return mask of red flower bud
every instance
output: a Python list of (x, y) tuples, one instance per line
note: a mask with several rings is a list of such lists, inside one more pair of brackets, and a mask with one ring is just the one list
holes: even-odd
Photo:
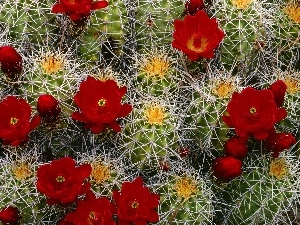
[(236, 158), (242, 159), (246, 157), (248, 150), (248, 148), (246, 144), (247, 140), (248, 139), (237, 137), (233, 137), (226, 141), (226, 142), (224, 146), (226, 154), (226, 155), (230, 155), (235, 157)]
[(1, 46), (0, 49), (0, 59), (1, 69), (3, 73), (7, 74), (11, 79), (15, 79), (21, 73), (22, 69), (22, 58), (18, 52), (12, 47), (8, 46)]
[(296, 143), (296, 139), (295, 138), (292, 134), (288, 133), (271, 133), (273, 134), (269, 134), (268, 138), (265, 141), (265, 146), (268, 151), (273, 152), (273, 157), (276, 158), (279, 156), (279, 153), (286, 149), (289, 149), (291, 146), (292, 145)]
[(284, 101), (284, 98), (287, 87), (285, 83), (281, 80), (277, 80), (276, 82), (272, 84), (269, 88), (269, 90), (271, 90), (274, 96), (274, 100), (278, 108), (281, 107)]
[(187, 13), (191, 15), (195, 15), (197, 11), (202, 10), (205, 6), (204, 1), (202, 0), (191, 0), (187, 1), (185, 5), (186, 11)]
[(20, 224), (21, 217), (20, 212), (17, 208), (12, 206), (7, 206), (9, 207), (3, 208), (0, 212), (0, 220), (3, 224), (7, 224), (14, 225)]
[(185, 157), (189, 154), (189, 148), (181, 148), (180, 147), (179, 152), (180, 157), (184, 158)]
[(241, 175), (242, 173), (241, 166), (242, 168), (242, 161), (231, 156), (223, 156), (225, 157), (220, 157), (215, 159), (213, 163), (213, 173), (216, 178), (220, 180), (227, 181), (228, 181), (237, 177)]
[(48, 94), (44, 94), (39, 97), (37, 103), (37, 110), (39, 114), (42, 118), (44, 120), (47, 122), (55, 122), (57, 119), (61, 111), (59, 104), (59, 103), (53, 96)]

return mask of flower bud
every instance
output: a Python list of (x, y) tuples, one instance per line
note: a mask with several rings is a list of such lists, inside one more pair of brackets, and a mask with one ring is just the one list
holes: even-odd
[(0, 212), (0, 221), (4, 224), (16, 225), (20, 224), (21, 217), (20, 212), (17, 207), (9, 206), (5, 208), (3, 208)]
[(51, 95), (47, 94), (43, 94), (38, 98), (37, 105), (37, 110), (39, 114), (45, 122), (55, 122), (58, 118), (59, 115), (61, 111), (59, 104), (59, 102)]
[(6, 74), (9, 78), (13, 79), (17, 78), (20, 74), (22, 70), (22, 58), (20, 55), (13, 47), (9, 46), (1, 46), (0, 49), (0, 60), (1, 68), (2, 72)]
[(276, 158), (278, 157), (280, 152), (284, 151), (285, 149), (289, 149), (292, 145), (296, 143), (296, 139), (295, 138), (292, 134), (288, 133), (271, 133), (273, 134), (269, 134), (268, 138), (265, 141), (265, 146), (268, 151), (273, 152), (273, 157)]
[(286, 92), (287, 86), (282, 80), (277, 80), (276, 82), (272, 84), (269, 88), (269, 90), (271, 90), (274, 96), (274, 100), (278, 108), (280, 108), (282, 105), (284, 101), (284, 97)]
[(185, 5), (186, 11), (187, 13), (191, 15), (195, 15), (197, 11), (202, 10), (205, 6), (204, 1), (202, 0), (188, 0)]
[(246, 144), (247, 140), (248, 139), (237, 137), (233, 137), (226, 141), (224, 147), (226, 154), (226, 155), (230, 155), (236, 157), (234, 158), (242, 159), (246, 157), (248, 150), (248, 148)]
[(241, 175), (242, 173), (241, 166), (242, 168), (242, 161), (231, 156), (223, 156), (225, 157), (220, 157), (215, 159), (213, 163), (213, 173), (216, 178), (220, 180), (227, 181), (228, 181), (237, 177)]

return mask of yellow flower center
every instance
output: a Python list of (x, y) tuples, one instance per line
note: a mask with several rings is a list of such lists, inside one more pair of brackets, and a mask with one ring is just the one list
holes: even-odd
[(102, 107), (106, 105), (106, 100), (102, 98), (103, 99), (98, 100), (98, 106)]
[(199, 53), (201, 53), (205, 51), (208, 43), (208, 39), (202, 36), (199, 36), (198, 34), (194, 34), (188, 41), (187, 44), (187, 48), (192, 51)]
[(13, 125), (17, 124), (18, 120), (17, 118), (13, 117), (10, 119), (10, 124)]
[(149, 58), (145, 59), (145, 60), (142, 64), (140, 70), (141, 72), (146, 74), (147, 76), (153, 78), (157, 78), (155, 77), (161, 78), (165, 77), (168, 73), (168, 71), (170, 68), (170, 63), (168, 59), (162, 54), (153, 54), (155, 55), (150, 55)]
[(252, 115), (253, 114), (257, 112), (256, 108), (255, 107), (251, 107), (249, 111)]
[(296, 3), (291, 2), (282, 10), (286, 13), (290, 20), (291, 20), (296, 23), (300, 24), (300, 6)]
[(174, 186), (174, 189), (179, 197), (186, 199), (190, 198), (192, 194), (197, 192), (197, 185), (196, 181), (189, 177), (180, 177), (180, 178), (176, 180), (176, 182)]
[(42, 68), (46, 74), (55, 74), (62, 70), (64, 65), (64, 63), (63, 59), (58, 56), (52, 55), (48, 55), (42, 60), (41, 64)]
[(24, 180), (32, 175), (32, 172), (30, 168), (30, 167), (31, 166), (26, 163), (21, 163), (21, 164), (14, 167), (13, 167), (12, 171), (16, 179), (20, 181), (23, 180)]
[(162, 125), (164, 120), (166, 116), (166, 114), (163, 107), (162, 107), (158, 105), (151, 105), (153, 106), (149, 106), (145, 111), (145, 115), (147, 123), (149, 123), (151, 125)]
[(232, 0), (232, 3), (235, 8), (240, 9), (244, 9), (248, 8), (248, 7), (252, 2), (254, 0)]
[(218, 84), (217, 84), (215, 88), (213, 89), (213, 93), (219, 97), (222, 98), (229, 98), (233, 92), (235, 87), (231, 82), (223, 82)]
[(299, 79), (293, 78), (287, 78), (283, 80), (285, 83), (287, 87), (287, 92), (290, 94), (294, 94), (300, 91), (300, 84)]
[(89, 213), (89, 215), (90, 219), (95, 220), (96, 218), (95, 211), (94, 213), (93, 211)]
[(65, 181), (65, 178), (62, 176), (58, 176), (56, 179), (57, 182), (61, 183)]
[(131, 207), (134, 209), (138, 208), (139, 204), (138, 202), (134, 201), (133, 203), (132, 201)]
[(281, 179), (288, 175), (288, 169), (287, 164), (284, 158), (277, 158), (272, 161), (270, 165), (269, 175), (273, 176), (278, 179)]
[(99, 184), (103, 183), (107, 180), (109, 180), (111, 176), (111, 173), (110, 166), (106, 165), (103, 165), (99, 162), (97, 162), (92, 164), (92, 170), (91, 177), (93, 181), (97, 184)]

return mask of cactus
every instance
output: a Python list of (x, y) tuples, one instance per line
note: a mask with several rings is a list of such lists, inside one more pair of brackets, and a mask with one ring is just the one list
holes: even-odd
[(251, 58), (255, 57), (257, 53), (255, 49), (258, 43), (263, 42), (264, 40), (265, 33), (263, 25), (263, 14), (260, 14), (260, 11), (263, 7), (261, 3), (257, 1), (247, 0), (243, 1), (235, 0), (228, 0), (224, 1), (218, 1), (213, 5), (214, 15), (218, 18), (220, 25), (221, 29), (225, 31), (226, 35), (221, 48), (221, 60), (223, 64), (226, 69), (231, 69), (236, 62), (241, 65), (245, 67), (249, 66), (251, 62)]

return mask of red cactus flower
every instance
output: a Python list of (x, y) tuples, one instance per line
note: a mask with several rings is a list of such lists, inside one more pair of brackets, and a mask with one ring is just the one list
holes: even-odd
[(132, 106), (128, 104), (121, 104), (122, 97), (126, 94), (127, 88), (123, 87), (119, 88), (114, 80), (101, 81), (96, 79), (92, 77), (88, 77), (86, 81), (82, 82), (80, 85), (79, 92), (74, 96), (74, 100), (77, 106), (80, 108), (81, 112), (74, 112), (72, 115), (72, 119), (80, 121), (86, 123), (85, 128), (91, 128), (92, 133), (99, 133), (103, 131), (106, 126), (110, 127), (116, 132), (122, 131), (115, 119), (127, 116), (132, 110)]
[(113, 218), (112, 219), (115, 209), (115, 208), (108, 199), (103, 197), (97, 198), (96, 197), (92, 191), (88, 191), (84, 200), (78, 201), (76, 211), (74, 212), (68, 213), (65, 217), (65, 222), (69, 222), (70, 224), (77, 225), (115, 225)]
[(155, 223), (159, 221), (159, 217), (157, 212), (155, 210), (156, 207), (158, 207), (160, 198), (159, 195), (151, 193), (147, 187), (143, 186), (143, 181), (141, 177), (137, 177), (133, 182), (123, 182), (121, 192), (113, 191), (113, 198), (117, 206), (117, 210), (118, 224), (127, 225), (134, 224), (145, 225), (149, 222)]
[(197, 12), (198, 11), (204, 9), (205, 5), (203, 0), (188, 0), (185, 5), (186, 11), (187, 13), (191, 15), (195, 15)]
[(13, 96), (7, 96), (4, 100), (0, 102), (0, 138), (3, 139), (3, 144), (9, 144), (13, 146), (17, 146), (28, 141), (29, 139), (28, 134), (40, 124), (40, 116), (34, 116), (30, 121), (31, 115), (31, 108), (29, 104), (25, 100), (21, 98), (19, 99)]
[(84, 17), (88, 17), (90, 14), (92, 10), (96, 10), (102, 8), (104, 8), (108, 6), (108, 2), (103, 0), (99, 1), (93, 2), (93, 0), (59, 0), (59, 3), (53, 5), (52, 10), (53, 13), (65, 13), (69, 16), (71, 20), (75, 21), (80, 19)]
[(90, 188), (90, 183), (84, 181), (90, 176), (92, 169), (90, 165), (86, 164), (76, 167), (76, 162), (72, 158), (66, 157), (58, 160), (54, 160), (49, 164), (45, 164), (39, 167), (37, 171), (37, 182), (36, 186), (38, 191), (44, 194), (48, 197), (47, 203), (51, 205), (54, 204), (67, 204), (75, 201), (78, 195), (82, 195), (86, 193)]
[(242, 161), (233, 157), (234, 156), (223, 156), (225, 157), (220, 157), (215, 159), (213, 163), (213, 173), (216, 178), (223, 181), (228, 181), (237, 177), (241, 175), (242, 173), (242, 169), (241, 171), (242, 165)]
[(173, 34), (173, 39), (172, 46), (180, 50), (186, 54), (190, 60), (196, 60), (201, 57), (206, 58), (210, 58), (214, 57), (214, 51), (219, 45), (225, 35), (223, 31), (218, 28), (217, 22), (215, 18), (209, 18), (207, 14), (203, 10), (199, 10), (194, 16), (190, 15), (186, 15), (183, 21), (178, 19), (174, 21), (175, 30)]
[(257, 90), (251, 87), (247, 87), (240, 93), (233, 93), (231, 101), (228, 103), (227, 108), (228, 115), (223, 116), (223, 121), (229, 126), (235, 128), (236, 134), (240, 137), (247, 138), (252, 135), (259, 140), (263, 140), (267, 138), (270, 131), (274, 129), (274, 124), (284, 119), (287, 115), (286, 110), (282, 108), (278, 108), (274, 100), (274, 97), (271, 91), (267, 90)]
[(42, 119), (47, 122), (55, 122), (58, 118), (59, 115), (61, 111), (58, 101), (51, 95), (47, 94), (43, 94), (38, 98), (37, 105), (37, 110)]
[(2, 72), (6, 74), (9, 78), (14, 79), (17, 77), (18, 77), (22, 70), (22, 58), (21, 56), (13, 47), (9, 46), (1, 46), (0, 49), (0, 63)]
[(226, 155), (230, 155), (236, 157), (234, 158), (242, 159), (246, 157), (248, 150), (248, 148), (246, 144), (247, 140), (248, 139), (237, 137), (233, 137), (231, 138), (225, 142), (224, 148), (226, 153)]
[(269, 88), (269, 90), (271, 90), (274, 96), (274, 100), (277, 106), (277, 107), (281, 107), (284, 101), (284, 97), (287, 89), (287, 85), (281, 80), (277, 80), (276, 82), (272, 84)]
[(3, 208), (0, 212), (0, 222), (2, 222), (4, 224), (16, 225), (20, 224), (22, 217), (18, 208), (11, 206), (10, 206)]
[(265, 141), (265, 146), (268, 151), (273, 152), (273, 157), (276, 158), (279, 156), (280, 152), (285, 151), (283, 150), (289, 149), (292, 145), (296, 143), (296, 139), (295, 138), (292, 134), (288, 133), (274, 133), (276, 132), (269, 134), (268, 138)]

